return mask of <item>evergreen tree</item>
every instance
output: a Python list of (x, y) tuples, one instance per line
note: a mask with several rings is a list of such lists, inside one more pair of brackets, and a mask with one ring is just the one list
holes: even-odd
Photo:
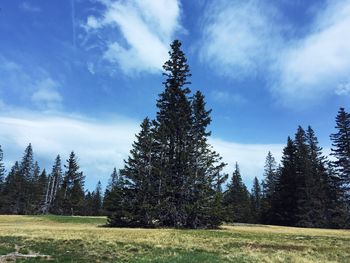
[(134, 224), (138, 224), (141, 226), (151, 226), (154, 218), (154, 209), (157, 203), (157, 185), (154, 183), (158, 180), (154, 175), (154, 149), (153, 151), (154, 143), (152, 129), (152, 125), (149, 119), (145, 118), (141, 125), (141, 129), (140, 133), (136, 135), (136, 140), (133, 144), (133, 147), (123, 169), (120, 171), (122, 176), (128, 179), (124, 182), (128, 184), (129, 199), (129, 204), (132, 204), (132, 210), (127, 213), (133, 217), (126, 220), (134, 221)]
[(95, 216), (99, 216), (101, 214), (102, 204), (102, 186), (100, 181), (99, 180), (95, 190), (93, 191), (91, 199), (92, 199), (91, 206), (91, 215)]
[(115, 210), (114, 207), (114, 196), (113, 198), (114, 191), (118, 184), (119, 176), (116, 168), (114, 168), (109, 180), (108, 184), (105, 191), (103, 201), (103, 213), (108, 215), (109, 216)]
[(45, 200), (45, 204), (43, 210), (44, 213), (50, 212), (55, 213), (61, 214), (63, 212), (61, 208), (63, 200), (63, 191), (59, 191), (62, 183), (63, 178), (62, 171), (61, 159), (60, 155), (57, 155), (51, 172), (49, 176), (46, 191)]
[(1, 212), (5, 214), (19, 214), (20, 212), (19, 207), (20, 209), (20, 200), (21, 202), (20, 196), (21, 198), (20, 193), (22, 190), (22, 183), (23, 185), (22, 179), (19, 173), (20, 170), (19, 163), (16, 161), (14, 165), (12, 167), (6, 179), (3, 191), (3, 207), (1, 208)]
[(79, 171), (79, 166), (77, 162), (77, 158), (74, 152), (71, 152), (68, 160), (65, 166), (66, 170), (61, 189), (60, 189), (62, 198), (63, 196), (62, 203), (62, 210), (63, 214), (70, 215), (83, 214), (84, 201), (85, 197), (84, 190), (84, 179), (83, 173)]
[(331, 155), (336, 159), (333, 163), (336, 172), (341, 181), (342, 186), (346, 195), (349, 203), (350, 201), (350, 113), (346, 112), (344, 108), (340, 108), (336, 117), (336, 126), (337, 132), (331, 135), (330, 137), (332, 141), (332, 151)]
[(292, 139), (288, 136), (287, 145), (283, 150), (282, 163), (281, 173), (276, 185), (276, 189), (275, 193), (272, 198), (272, 202), (271, 213), (272, 224), (283, 225), (294, 225), (296, 221), (295, 216), (297, 209), (297, 198), (295, 189), (297, 185), (296, 170), (296, 147)]
[(20, 164), (19, 170), (18, 187), (19, 185), (18, 207), (18, 211), (16, 211), (20, 214), (27, 214), (31, 212), (30, 209), (31, 197), (30, 199), (33, 184), (34, 168), (33, 150), (31, 144), (29, 144), (25, 150), (22, 160)]
[(271, 210), (272, 204), (272, 199), (275, 193), (277, 183), (279, 179), (279, 175), (276, 162), (275, 159), (270, 151), (269, 151), (266, 158), (265, 162), (264, 173), (264, 179), (262, 183), (262, 189), (261, 212), (261, 217), (263, 223), (269, 223), (273, 221), (272, 219), (273, 215)]
[(251, 192), (251, 207), (252, 219), (252, 223), (260, 223), (261, 221), (261, 207), (262, 193), (259, 181), (255, 176), (253, 183), (253, 186)]
[(251, 209), (249, 192), (243, 182), (242, 179), (239, 168), (238, 164), (237, 162), (235, 166), (235, 170), (233, 173), (232, 178), (227, 190), (224, 194), (224, 200), (226, 219), (227, 222), (235, 222), (246, 223), (251, 221)]
[(212, 133), (206, 129), (211, 122), (210, 114), (212, 110), (206, 110), (206, 105), (203, 94), (198, 90), (193, 97), (191, 105), (192, 107), (192, 125), (191, 134), (192, 156), (189, 176), (186, 197), (189, 201), (186, 207), (188, 216), (187, 221), (187, 227), (195, 228), (199, 227), (216, 227), (222, 220), (222, 216), (220, 212), (222, 209), (221, 205), (222, 199), (221, 186), (228, 177), (220, 174), (223, 168), (226, 164), (221, 162), (222, 158), (216, 152), (212, 150), (212, 146), (208, 142), (208, 138)]
[(5, 167), (3, 161), (3, 151), (0, 144), (0, 214), (5, 204), (4, 201), (5, 197), (3, 191), (4, 191), (5, 181), (5, 172), (6, 174)]
[(189, 88), (185, 86), (191, 83), (186, 79), (191, 76), (185, 55), (181, 49), (181, 44), (177, 39), (171, 44), (170, 59), (163, 65), (164, 73), (166, 79), (164, 83), (165, 87), (165, 91), (161, 93), (157, 102), (158, 110), (155, 123), (156, 127), (155, 138), (159, 146), (160, 159), (156, 168), (160, 172), (159, 181), (159, 190), (160, 197), (158, 206), (161, 224), (169, 226), (182, 227), (186, 226), (186, 210), (187, 202), (185, 189), (189, 188), (187, 179), (190, 175), (189, 163), (191, 157), (192, 147), (190, 138), (191, 130), (191, 105), (188, 96), (190, 92)]
[(5, 174), (6, 172), (3, 160), (3, 151), (1, 147), (1, 144), (0, 147), (0, 195), (2, 190), (2, 189), (5, 179)]
[(34, 164), (33, 169), (33, 174), (31, 180), (31, 181), (25, 183), (31, 185), (31, 187), (28, 197), (27, 195), (28, 202), (29, 206), (28, 204), (27, 213), (30, 214), (34, 214), (38, 212), (38, 208), (41, 202), (41, 187), (39, 184), (40, 172), (40, 168), (38, 163), (37, 160)]

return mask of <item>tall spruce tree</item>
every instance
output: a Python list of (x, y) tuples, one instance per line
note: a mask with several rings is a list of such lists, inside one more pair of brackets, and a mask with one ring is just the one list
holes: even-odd
[(159, 146), (160, 159), (157, 166), (160, 173), (159, 179), (161, 184), (159, 194), (161, 195), (160, 202), (158, 206), (161, 224), (169, 226), (180, 227), (185, 227), (187, 218), (186, 207), (188, 203), (186, 199), (186, 190), (189, 186), (188, 181), (190, 171), (189, 166), (192, 151), (191, 138), (191, 105), (188, 96), (190, 90), (186, 85), (190, 84), (187, 78), (191, 76), (185, 55), (181, 49), (181, 45), (180, 41), (176, 40), (171, 44), (170, 59), (163, 65), (165, 79), (165, 90), (159, 96), (157, 103), (158, 110), (155, 125), (156, 123), (155, 138)]
[(123, 177), (124, 193), (120, 200), (127, 200), (128, 206), (112, 214), (109, 219), (110, 225), (152, 226), (155, 224), (163, 226), (196, 228), (203, 227), (216, 227), (221, 221), (218, 211), (221, 201), (220, 186), (226, 177), (220, 173), (224, 165), (220, 157), (207, 142), (207, 137), (211, 134), (206, 130), (210, 122), (210, 110), (205, 109), (204, 97), (199, 91), (191, 98), (188, 78), (191, 76), (185, 55), (181, 49), (181, 43), (176, 39), (171, 45), (170, 58), (164, 63), (165, 89), (159, 96), (157, 103), (158, 110), (155, 120), (151, 121), (147, 119), (141, 124), (141, 131), (137, 136), (129, 157), (121, 171)]

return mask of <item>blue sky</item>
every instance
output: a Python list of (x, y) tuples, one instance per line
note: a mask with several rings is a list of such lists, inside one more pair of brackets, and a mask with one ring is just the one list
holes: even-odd
[(163, 88), (161, 70), (172, 39), (181, 39), (193, 75), (191, 90), (200, 89), (206, 96), (208, 107), (212, 108), (212, 144), (228, 164), (226, 171), (231, 172), (235, 161), (239, 161), (245, 182), (250, 186), (253, 176), (261, 178), (265, 156), (270, 149), (278, 160), (288, 135), (293, 135), (298, 125), (313, 127), (327, 153), (330, 147), (329, 134), (334, 131), (334, 118), (340, 106), (348, 107), (350, 91), (350, 0), (247, 1), (221, 0), (215, 1), (145, 0), (141, 1), (77, 0), (50, 1), (44, 0), (5, 0), (0, 2), (0, 143), (4, 150), (7, 168), (21, 157), (26, 144), (32, 142), (35, 154), (42, 167), (50, 168), (55, 157), (59, 152), (65, 160), (71, 150), (75, 150), (87, 179), (87, 187), (92, 189), (99, 178), (105, 184), (114, 166), (121, 168), (142, 119), (146, 116), (153, 118), (156, 111), (155, 100)]

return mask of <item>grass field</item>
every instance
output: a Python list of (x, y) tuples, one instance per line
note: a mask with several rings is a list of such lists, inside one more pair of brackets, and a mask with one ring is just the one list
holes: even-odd
[[(224, 226), (218, 230), (186, 230), (164, 229), (136, 229), (106, 228), (98, 226), (105, 223), (105, 218), (99, 217), (69, 217), (47, 216), (0, 216), (0, 256), (15, 252), (23, 254), (39, 254), (48, 256), (37, 258), (17, 258), (17, 262), (169, 262), (309, 262), (350, 262), (350, 231), (342, 230), (331, 230), (309, 229), (270, 226), (250, 225)], [(8, 259), (2, 256), (0, 262)]]

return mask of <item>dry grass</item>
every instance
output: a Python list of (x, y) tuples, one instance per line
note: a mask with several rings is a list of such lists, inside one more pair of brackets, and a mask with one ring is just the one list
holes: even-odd
[[(104, 222), (104, 218), (57, 217), (53, 216), (43, 217), (21, 216), (0, 216), (0, 254), (8, 254), (16, 246), (24, 247), (29, 251), (52, 256), (51, 261), (62, 262), (350, 262), (350, 231), (340, 230), (307, 229), (286, 227), (251, 225), (224, 226), (219, 230), (194, 230), (106, 228), (96, 226)], [(27, 259), (23, 262), (38, 262)]]

